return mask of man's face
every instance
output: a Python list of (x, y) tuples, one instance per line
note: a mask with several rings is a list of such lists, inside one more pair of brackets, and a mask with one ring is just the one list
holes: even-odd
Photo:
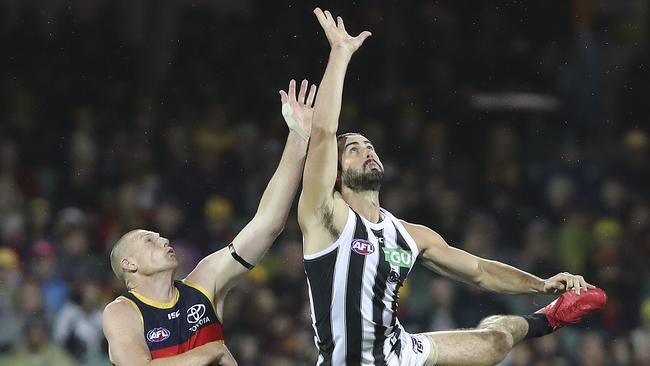
[(368, 139), (361, 135), (356, 134), (341, 138), (339, 142), (339, 155), (341, 167), (341, 184), (356, 192), (365, 191), (379, 191), (384, 173), (384, 168), (372, 144)]
[(139, 230), (134, 233), (130, 243), (130, 253), (137, 265), (137, 271), (145, 275), (151, 274), (171, 269), (176, 269), (178, 262), (174, 250), (170, 245), (169, 240), (160, 236), (158, 233), (144, 230)]

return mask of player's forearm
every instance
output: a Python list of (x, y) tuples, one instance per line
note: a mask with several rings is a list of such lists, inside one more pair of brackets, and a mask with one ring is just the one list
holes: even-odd
[(218, 364), (228, 351), (224, 344), (219, 345), (207, 344), (202, 346), (181, 354), (169, 357), (155, 359), (150, 361), (146, 366), (208, 366), (214, 364)]
[(346, 71), (352, 55), (349, 51), (336, 48), (331, 50), (327, 66), (319, 88), (319, 92), (315, 102), (312, 129), (312, 138), (318, 138), (321, 133), (335, 134), (338, 128), (338, 123), (341, 107), (343, 88)]
[(150, 360), (140, 360), (127, 352), (118, 358), (112, 360), (116, 366), (200, 366), (207, 366), (218, 363), (228, 352), (225, 345), (207, 344), (178, 355)]
[(521, 294), (542, 292), (544, 287), (544, 281), (536, 276), (506, 264), (490, 260), (481, 260), (479, 264), (480, 274), (476, 282), (478, 286), (487, 290), (495, 292), (511, 294)]

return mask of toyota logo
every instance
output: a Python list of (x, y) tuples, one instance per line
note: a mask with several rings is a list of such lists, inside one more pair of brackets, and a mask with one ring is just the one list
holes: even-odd
[(192, 306), (187, 310), (187, 321), (192, 324), (199, 322), (199, 321), (203, 316), (205, 312), (205, 305), (201, 304), (196, 304)]

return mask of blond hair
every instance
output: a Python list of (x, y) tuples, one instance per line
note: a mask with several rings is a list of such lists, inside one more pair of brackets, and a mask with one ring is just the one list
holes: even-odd
[(111, 267), (116, 277), (121, 281), (126, 284), (125, 272), (121, 265), (121, 261), (129, 254), (129, 243), (131, 242), (132, 236), (141, 230), (137, 229), (129, 231), (125, 234), (114, 244), (110, 254), (110, 259)]

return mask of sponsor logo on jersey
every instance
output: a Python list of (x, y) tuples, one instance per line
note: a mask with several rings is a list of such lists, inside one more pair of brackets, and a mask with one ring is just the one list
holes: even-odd
[(191, 306), (191, 307), (187, 309), (187, 320), (190, 324), (194, 324), (199, 322), (205, 313), (205, 305), (201, 304), (196, 304)]
[(413, 351), (417, 353), (423, 353), (424, 349), (424, 347), (421, 341), (418, 339), (412, 336), (411, 336)]
[(362, 255), (366, 255), (374, 253), (375, 249), (374, 245), (366, 240), (358, 239), (354, 239), (352, 242), (351, 249), (358, 254)]
[(193, 332), (197, 331), (199, 327), (205, 324), (210, 322), (210, 318), (208, 316), (204, 317), (205, 313), (205, 305), (201, 304), (196, 304), (187, 309), (187, 319), (188, 323), (193, 324), (189, 329), (192, 333)]
[(169, 338), (170, 336), (170, 331), (165, 328), (159, 327), (157, 327), (147, 332), (147, 339), (151, 342), (161, 342)]
[(400, 275), (395, 271), (393, 270), (391, 270), (388, 277), (388, 282), (390, 282), (397, 283), (401, 281)]
[(399, 248), (388, 248), (384, 247), (383, 250), (385, 255), (384, 257), (386, 261), (395, 266), (407, 268), (411, 267), (413, 263), (412, 252)]
[(169, 313), (168, 314), (168, 319), (170, 320), (178, 318), (180, 315), (180, 310), (177, 310), (177, 311)]

